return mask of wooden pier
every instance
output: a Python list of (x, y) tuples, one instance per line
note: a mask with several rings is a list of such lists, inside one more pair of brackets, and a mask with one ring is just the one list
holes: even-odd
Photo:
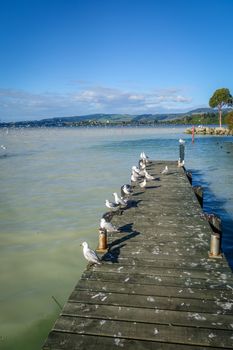
[[(202, 209), (183, 168), (178, 168), (176, 162), (157, 162), (150, 163), (147, 171), (159, 180), (148, 182), (145, 190), (135, 187), (132, 199), (134, 204), (121, 215), (114, 215), (112, 222), (121, 227), (121, 232), (108, 235), (109, 251), (103, 258), (103, 265), (87, 267), (69, 298), (45, 343), (43, 350), (108, 350), (122, 348), (129, 350), (157, 349), (164, 350), (233, 349), (233, 282), (232, 273), (224, 257), (217, 259), (209, 258), (208, 253), (212, 230), (203, 215)], [(169, 174), (161, 176), (160, 171), (167, 164), (169, 168)]]

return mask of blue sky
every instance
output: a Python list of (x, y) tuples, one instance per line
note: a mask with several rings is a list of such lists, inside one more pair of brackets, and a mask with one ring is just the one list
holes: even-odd
[(0, 121), (27, 120), (96, 113), (126, 113), (133, 114), (187, 111), (202, 106), (208, 106), (209, 98), (217, 88), (228, 87), (233, 94), (233, 47), (232, 43), (233, 31), (232, 17), (233, 9), (233, 0), (112, 0), (0, 0)]

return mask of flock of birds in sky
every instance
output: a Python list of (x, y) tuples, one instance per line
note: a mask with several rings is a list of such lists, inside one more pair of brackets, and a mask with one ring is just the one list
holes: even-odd
[[(121, 186), (121, 193), (120, 197), (116, 192), (113, 193), (114, 201), (106, 199), (105, 204), (108, 209), (110, 209), (110, 212), (116, 212), (124, 209), (129, 206), (130, 201), (130, 197), (133, 191), (133, 188), (137, 183), (143, 191), (145, 189), (148, 181), (156, 180), (154, 176), (150, 175), (146, 169), (146, 167), (149, 162), (149, 157), (144, 153), (146, 152), (141, 152), (138, 164), (138, 166), (132, 166), (131, 175), (131, 184), (125, 184)], [(91, 264), (102, 264), (98, 256), (94, 250), (90, 249), (87, 242), (82, 243), (83, 250), (83, 254), (86, 260)], [(111, 215), (105, 215), (100, 219), (100, 229), (108, 233), (113, 232), (119, 232), (118, 228), (111, 223), (110, 221), (112, 217)], [(165, 175), (169, 173), (168, 165), (161, 171), (161, 175)], [(178, 167), (184, 166), (184, 160), (181, 161), (179, 157), (178, 163)], [(185, 141), (180, 138), (179, 143), (184, 145)]]

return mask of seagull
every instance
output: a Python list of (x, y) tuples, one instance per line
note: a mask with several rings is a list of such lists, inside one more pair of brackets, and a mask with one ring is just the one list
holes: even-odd
[(147, 162), (149, 158), (145, 153), (144, 150), (142, 153), (141, 151), (140, 158), (140, 159), (146, 161)]
[(168, 174), (168, 166), (164, 166), (166, 167), (161, 171), (161, 174)]
[(151, 180), (155, 180), (155, 177), (151, 175), (145, 170), (144, 169), (145, 178), (150, 181)]
[(131, 176), (131, 182), (137, 182), (138, 178), (138, 176), (134, 175), (137, 173), (132, 173)]
[(115, 191), (113, 194), (115, 201), (116, 204), (124, 207), (127, 206), (127, 200), (124, 200), (122, 197), (121, 199)]
[(7, 148), (5, 145), (1, 145), (0, 147), (4, 150), (8, 149)]
[(185, 163), (184, 159), (182, 162), (179, 157), (178, 162), (178, 167), (183, 167)]
[(132, 172), (134, 172), (138, 174), (139, 176), (140, 174), (140, 169), (138, 167), (134, 166), (132, 166)]
[(105, 203), (106, 207), (113, 211), (117, 211), (120, 207), (120, 205), (113, 202), (110, 202), (110, 201), (106, 199)]
[(88, 247), (88, 243), (87, 242), (83, 242), (81, 245), (83, 248), (83, 254), (85, 258), (89, 263), (94, 264), (98, 264), (100, 265), (101, 263), (99, 258), (95, 252), (96, 251), (94, 251)]
[(180, 138), (179, 141), (180, 144), (184, 144), (185, 142), (186, 141)]
[(105, 220), (105, 218), (101, 218), (100, 223), (100, 227), (101, 229), (105, 229), (108, 232), (119, 232), (118, 228), (112, 224), (112, 223)]
[(121, 186), (121, 194), (124, 198), (124, 196), (129, 196), (132, 192), (131, 186), (129, 184), (125, 184)]
[(144, 170), (146, 167), (146, 162), (143, 160), (139, 160), (139, 166), (140, 170)]
[[(132, 170), (131, 174), (135, 176), (133, 177), (139, 178), (140, 176), (140, 174), (133, 169)], [(139, 171), (140, 173), (140, 170)]]
[(139, 183), (139, 186), (144, 189), (146, 186), (146, 179), (145, 177), (143, 181)]

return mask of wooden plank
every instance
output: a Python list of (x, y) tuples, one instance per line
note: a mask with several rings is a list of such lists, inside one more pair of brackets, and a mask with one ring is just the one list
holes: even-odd
[[(85, 335), (52, 331), (43, 349), (46, 350), (78, 350), (82, 349), (89, 350), (102, 350), (117, 349), (121, 348), (139, 350), (193, 350), (210, 350), (209, 345), (208, 347), (187, 345), (185, 344), (165, 343), (149, 341), (130, 339), (115, 337), (108, 337), (100, 335), (96, 336), (90, 335)], [(220, 347), (211, 347), (211, 350), (218, 350)]]
[(75, 303), (67, 302), (62, 313), (65, 316), (69, 316), (91, 318), (113, 320), (117, 319), (121, 321), (138, 322), (157, 324), (174, 325), (194, 327), (202, 327), (210, 329), (220, 329), (233, 330), (233, 315), (227, 315), (211, 314), (203, 312), (199, 313), (173, 310), (149, 308), (147, 309), (136, 307), (95, 304)]
[(80, 279), (75, 289), (78, 291), (79, 290), (94, 292), (99, 292), (103, 291), (111, 293), (115, 292), (116, 293), (134, 294), (152, 296), (156, 295), (159, 296), (180, 297), (189, 299), (191, 297), (194, 299), (203, 299), (203, 294), (206, 300), (213, 300), (220, 299), (228, 301), (232, 299), (232, 289), (218, 289), (196, 288), (191, 288), (184, 286), (169, 286), (137, 284), (126, 283), (124, 284), (118, 281), (117, 282), (98, 280), (92, 281), (84, 279)]
[(171, 325), (167, 325), (136, 322), (129, 322), (114, 320), (115, 321), (105, 319), (101, 320), (94, 319), (90, 319), (68, 316), (60, 316), (55, 325), (53, 330), (79, 334), (84, 334), (108, 336), (115, 337), (120, 339), (122, 338), (144, 340), (158, 342), (156, 341), (169, 343), (171, 340), (177, 344), (184, 344), (192, 345), (217, 346), (223, 349), (232, 349), (233, 345), (233, 335), (231, 331), (215, 329), (215, 330), (196, 327), (180, 327)]
[(203, 299), (195, 299), (190, 297), (189, 299), (182, 299), (182, 296), (176, 297), (159, 296), (143, 295), (138, 295), (133, 291), (128, 299), (125, 294), (121, 293), (109, 293), (104, 291), (100, 292), (81, 291), (74, 290), (69, 298), (69, 302), (78, 301), (82, 303), (99, 304), (105, 304), (120, 306), (141, 307), (145, 309), (149, 308), (158, 309), (162, 309), (182, 311), (197, 312), (202, 311), (200, 312), (205, 312), (221, 314), (224, 310), (224, 314), (233, 314), (233, 300), (229, 301), (230, 300), (221, 301), (219, 298), (214, 301), (205, 299), (203, 294)]
[(112, 282), (118, 281), (123, 284), (128, 283), (140, 283), (146, 285), (151, 284), (149, 285), (180, 286), (180, 287), (184, 286), (192, 288), (198, 288), (223, 289), (228, 288), (232, 290), (233, 286), (233, 282), (231, 281), (221, 280), (217, 281), (214, 279), (206, 279), (190, 278), (189, 276), (185, 277), (184, 276), (180, 277), (167, 276), (155, 275), (150, 274), (144, 275), (129, 273), (128, 274), (120, 273), (119, 274), (107, 272), (109, 273), (94, 271), (85, 271), (81, 277), (85, 279), (89, 279), (93, 281), (97, 280), (108, 281), (114, 281)]

